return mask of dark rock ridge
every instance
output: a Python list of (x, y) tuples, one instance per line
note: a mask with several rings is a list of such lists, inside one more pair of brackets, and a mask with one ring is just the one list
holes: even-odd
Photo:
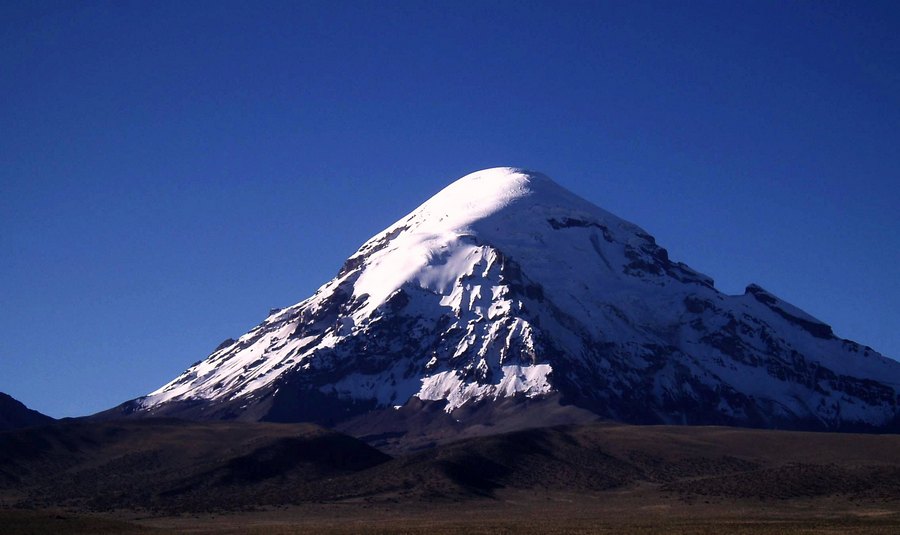
[(42, 425), (55, 421), (52, 417), (43, 414), (35, 410), (30, 409), (20, 402), (7, 394), (0, 392), (0, 431)]

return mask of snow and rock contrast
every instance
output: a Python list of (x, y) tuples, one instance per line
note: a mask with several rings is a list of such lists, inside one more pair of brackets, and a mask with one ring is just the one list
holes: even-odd
[(299, 304), (272, 312), (261, 324), (236, 340), (230, 340), (162, 388), (121, 407), (126, 413), (240, 419), (338, 421), (369, 411), (418, 407), (429, 401), (450, 415), (498, 401), (515, 402), (552, 397), (607, 418), (631, 422), (752, 425), (818, 429), (897, 429), (900, 364), (856, 343), (835, 337), (830, 327), (757, 286), (751, 284), (743, 295), (728, 296), (715, 289), (712, 279), (670, 258), (648, 233), (564, 189), (544, 175), (509, 167), (476, 172), (457, 180), (401, 220), (373, 237), (348, 259), (336, 277)]

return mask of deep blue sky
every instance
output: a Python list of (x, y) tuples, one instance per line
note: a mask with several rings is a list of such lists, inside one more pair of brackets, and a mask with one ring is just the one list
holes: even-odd
[(753, 281), (833, 325), (835, 332), (900, 358), (900, 3), (816, 2), (336, 2), (2, 2), (0, 21), (0, 389), (57, 418), (90, 413), (149, 392), (207, 354), (223, 339), (240, 335), (263, 319), (271, 307), (294, 304), (332, 277), (356, 247), (457, 177), (480, 168), (508, 165), (542, 170), (576, 193), (645, 228), (678, 259), (714, 277), (720, 290), (738, 294)]

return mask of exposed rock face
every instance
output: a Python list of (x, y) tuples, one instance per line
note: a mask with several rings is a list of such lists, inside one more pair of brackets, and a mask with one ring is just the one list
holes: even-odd
[(900, 364), (854, 342), (835, 337), (830, 327), (753, 284), (743, 295), (729, 296), (716, 290), (710, 278), (672, 260), (648, 233), (567, 191), (542, 174), (501, 167), (478, 172), (459, 179), (404, 218), (366, 242), (340, 269), (338, 276), (301, 303), (274, 311), (262, 324), (236, 340), (226, 341), (212, 354), (157, 391), (122, 406), (120, 410), (132, 414), (338, 423), (370, 410), (416, 410), (425, 402), (437, 403), (450, 415), (472, 414), (472, 408), (503, 400), (558, 399), (606, 418), (639, 423), (718, 424), (840, 430), (897, 429)]

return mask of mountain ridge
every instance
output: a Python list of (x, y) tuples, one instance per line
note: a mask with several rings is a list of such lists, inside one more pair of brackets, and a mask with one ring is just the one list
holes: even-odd
[(30, 408), (6, 393), (0, 392), (0, 431), (16, 429), (52, 423), (55, 419)]

